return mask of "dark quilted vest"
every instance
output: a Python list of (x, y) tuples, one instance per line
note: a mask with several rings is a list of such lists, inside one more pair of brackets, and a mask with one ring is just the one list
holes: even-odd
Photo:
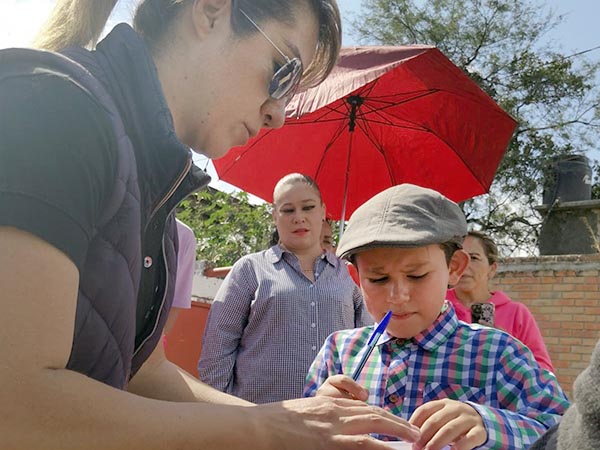
[[(44, 70), (66, 75), (101, 105), (111, 119), (118, 146), (118, 161), (114, 189), (101, 214), (81, 272), (73, 344), (67, 367), (111, 386), (123, 389), (158, 344), (172, 301), (176, 268), (177, 233), (172, 212), (178, 202), (191, 192), (206, 185), (210, 178), (189, 163), (182, 168), (181, 175), (177, 180), (165, 180), (167, 194), (162, 198), (159, 205), (145, 203), (141, 195), (134, 146), (126, 131), (118, 108), (103, 84), (83, 66), (64, 56), (52, 53), (23, 49), (0, 50), (0, 76), (18, 76), (19, 71)], [(78, 50), (69, 53), (71, 57), (91, 58), (92, 53)]]

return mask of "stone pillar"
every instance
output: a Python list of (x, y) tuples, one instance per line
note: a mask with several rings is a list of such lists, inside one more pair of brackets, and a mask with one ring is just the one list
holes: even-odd
[(544, 215), (538, 243), (540, 255), (594, 254), (592, 253), (600, 253), (600, 200), (584, 200), (580, 201), (561, 202), (557, 201), (552, 205), (542, 205), (535, 208)]

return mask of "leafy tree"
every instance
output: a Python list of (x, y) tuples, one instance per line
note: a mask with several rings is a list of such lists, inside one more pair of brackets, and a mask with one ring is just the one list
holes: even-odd
[[(596, 81), (600, 63), (587, 60), (587, 54), (568, 55), (562, 52), (558, 44), (547, 39), (547, 34), (566, 18), (531, 0), (363, 0), (361, 11), (352, 22), (355, 36), (363, 43), (388, 45), (427, 44), (436, 46), (518, 121), (519, 126), (501, 164), (489, 194), (466, 202), (463, 206), (469, 221), (474, 227), (489, 231), (498, 239), (504, 255), (534, 251), (542, 218), (533, 207), (541, 203), (544, 174), (555, 157), (573, 153), (589, 154), (599, 140), (600, 114), (600, 97)], [(600, 195), (600, 168), (595, 160), (594, 195)]]
[(191, 227), (194, 231), (198, 240), (197, 253), (198, 259), (209, 261), (217, 266), (230, 266), (243, 255), (267, 248), (273, 227), (269, 206), (265, 204), (253, 205), (248, 201), (248, 194), (241, 192), (230, 194), (213, 189), (201, 191), (192, 195), (182, 202), (178, 208), (177, 217)]

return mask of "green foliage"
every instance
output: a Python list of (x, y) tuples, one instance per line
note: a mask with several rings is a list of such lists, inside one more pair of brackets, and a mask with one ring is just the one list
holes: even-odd
[[(555, 156), (574, 153), (587, 154), (597, 149), (600, 127), (600, 93), (596, 82), (600, 63), (587, 60), (583, 55), (565, 55), (557, 44), (546, 39), (547, 34), (563, 21), (564, 17), (545, 10), (543, 4), (522, 0), (363, 0), (361, 12), (353, 22), (356, 37), (363, 43), (391, 45), (420, 44), (434, 45), (462, 69), (519, 122), (519, 126), (501, 164), (489, 194), (467, 202), (463, 205), (472, 226), (492, 232), (500, 243), (504, 254), (534, 253), (542, 217), (534, 208), (542, 202), (543, 178), (549, 163)], [(600, 168), (595, 160), (594, 195), (600, 198)]]
[(593, 173), (595, 174), (595, 183), (593, 183), (592, 188), (592, 198), (595, 199), (600, 199), (600, 163), (597, 161), (595, 161), (593, 169)]
[(273, 227), (270, 208), (267, 204), (252, 205), (248, 200), (248, 195), (243, 192), (229, 194), (212, 189), (201, 191), (192, 195), (182, 202), (178, 208), (177, 217), (191, 227), (194, 231), (198, 242), (197, 251), (197, 259), (209, 261), (220, 267), (232, 265), (241, 256), (267, 248)]

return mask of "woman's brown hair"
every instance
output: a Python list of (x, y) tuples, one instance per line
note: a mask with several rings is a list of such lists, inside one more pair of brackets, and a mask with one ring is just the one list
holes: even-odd
[(291, 173), (281, 178), (276, 184), (273, 191), (274, 202), (276, 194), (283, 186), (296, 184), (301, 183), (305, 184), (312, 188), (316, 193), (322, 205), (323, 202), (320, 189), (314, 180), (310, 176), (298, 173)]
[[(303, 3), (315, 16), (319, 25), (319, 32), (315, 57), (303, 74), (302, 87), (314, 86), (323, 81), (333, 68), (337, 60), (341, 44), (341, 19), (336, 0), (231, 0), (232, 6), (231, 24), (238, 37), (257, 32), (240, 13), (241, 8), (258, 23), (270, 20), (291, 24), (295, 21), (294, 14), (298, 14)], [(34, 42), (35, 47), (47, 50), (57, 51), (69, 46), (93, 47), (99, 38), (108, 19), (118, 0), (57, 0), (51, 15), (38, 34)], [(194, 0), (143, 0), (138, 6), (134, 19), (134, 28), (144, 37), (152, 52), (170, 37), (170, 32), (179, 15)]]
[(489, 264), (491, 265), (498, 261), (499, 257), (498, 249), (493, 239), (488, 235), (480, 231), (473, 230), (468, 232), (467, 236), (475, 238), (479, 240), (483, 248), (484, 252)]

